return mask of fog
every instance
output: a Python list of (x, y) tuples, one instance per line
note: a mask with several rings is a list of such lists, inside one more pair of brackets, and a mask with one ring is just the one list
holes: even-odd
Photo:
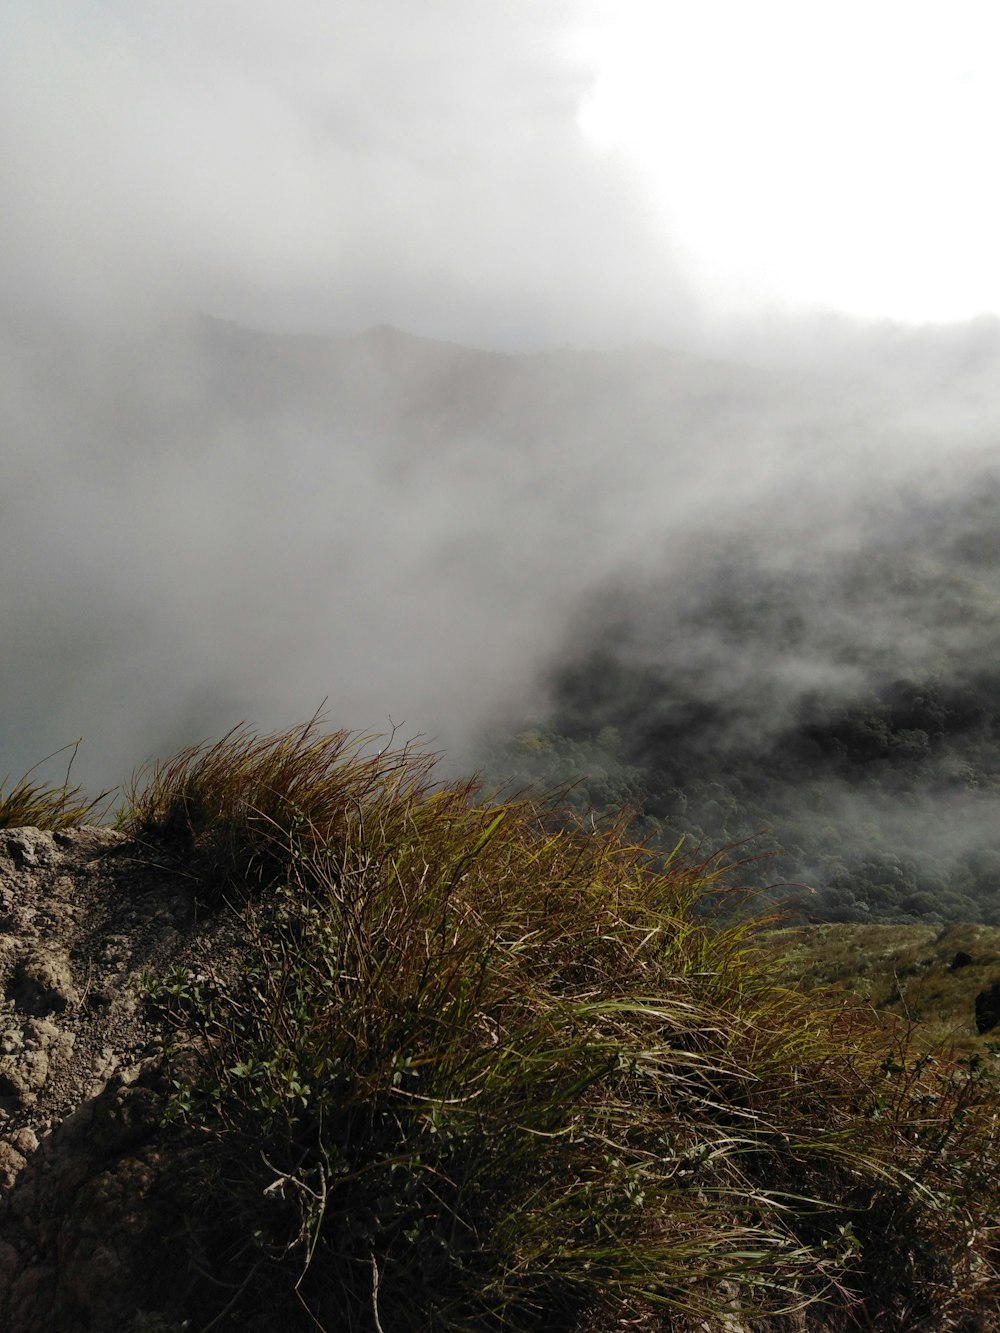
[(54, 309), (90, 323), (153, 317), (165, 307), (206, 310), (265, 328), (347, 331), (386, 322), (417, 332), (495, 346), (541, 345), (568, 340), (608, 342), (677, 328), (691, 319), (693, 300), (624, 169), (586, 148), (575, 119), (592, 75), (568, 50), (567, 33), (585, 5), (438, 1), (415, 8), (395, 0), (330, 5), (304, 0), (287, 16), (261, 0), (85, 8), (66, 0), (40, 10), (16, 0), (0, 19), (8, 75), (0, 92), (0, 141), (5, 181), (2, 292), (9, 303)]
[[(894, 655), (903, 674), (961, 666), (961, 627), (925, 613), (926, 588), (850, 596), (844, 570), (862, 548), (869, 573), (880, 549), (896, 556), (921, 515), (966, 492), (993, 465), (988, 412), (970, 410), (997, 371), (997, 351), (955, 361), (947, 338), (936, 355), (914, 338), (921, 379), (939, 371), (934, 418), (920, 419), (910, 378), (735, 364), (646, 346), (614, 352), (489, 353), (429, 341), (386, 328), (338, 339), (248, 332), (230, 323), (196, 317), (140, 336), (92, 338), (48, 321), (9, 325), (2, 399), (8, 437), (19, 441), (6, 470), (1, 572), (6, 610), (3, 705), (7, 768), (14, 772), (83, 733), (77, 772), (112, 783), (144, 758), (247, 719), (265, 728), (291, 724), (325, 703), (330, 723), (369, 731), (399, 726), (470, 760), (482, 727), (544, 707), (543, 679), (611, 596), (627, 619), (619, 634), (647, 658), (697, 669), (706, 691), (726, 692), (735, 676), (760, 680), (760, 724), (807, 689), (849, 690), (863, 686), (866, 663)], [(731, 619), (754, 599), (738, 577), (797, 574), (784, 596), (803, 601), (794, 651), (784, 637), (732, 655), (716, 620), (699, 628), (692, 618), (730, 560)], [(969, 655), (995, 646), (971, 642)]]
[[(553, 668), (591, 634), (606, 634), (609, 598), (637, 655), (696, 671), (716, 695), (747, 675), (760, 683), (756, 727), (767, 733), (808, 690), (851, 698), (891, 656), (902, 674), (963, 670), (996, 647), (977, 629), (918, 614), (903, 593), (849, 602), (840, 573), (860, 550), (898, 549), (997, 474), (999, 325), (993, 317), (922, 326), (760, 304), (726, 320), (699, 287), (624, 157), (588, 144), (577, 117), (597, 75), (570, 36), (602, 7), (582, 4), (300, 4), (287, 22), (262, 3), (79, 7), (66, 1), (39, 10), (15, 2), (0, 19), (8, 76), (0, 84), (0, 418), (3, 442), (0, 543), (0, 773), (13, 776), (82, 734), (72, 776), (92, 790), (120, 782), (135, 765), (246, 720), (264, 729), (287, 727), (323, 707), (331, 725), (422, 736), (458, 764), (478, 764), (482, 732), (544, 715)], [(670, 637), (726, 563), (773, 577), (809, 573), (798, 640), (733, 660), (714, 629)], [(986, 583), (961, 594), (990, 600)]]

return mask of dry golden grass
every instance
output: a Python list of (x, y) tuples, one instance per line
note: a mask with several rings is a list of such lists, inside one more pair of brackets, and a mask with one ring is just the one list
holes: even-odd
[(211, 1058), (198, 1084), (178, 1087), (172, 1113), (198, 1147), (201, 1176), (190, 1224), (242, 1326), (363, 1330), (682, 1328), (741, 1310), (757, 1329), (780, 1326), (783, 1311), (807, 1309), (814, 1328), (952, 1329), (996, 1303), (993, 1227), (999, 1204), (995, 1086), (989, 1066), (927, 1057), (872, 1016), (780, 985), (758, 923), (733, 917), (721, 860), (656, 867), (642, 849), (622, 845), (616, 830), (560, 829), (545, 803), (489, 800), (469, 784), (436, 784), (432, 757), (321, 734), (316, 722), (295, 732), (258, 739), (244, 729), (157, 767), (133, 785), (125, 828), (186, 858), (203, 899), (234, 904), (253, 942), (241, 980), (212, 987), (184, 975), (150, 986), (187, 1041), (195, 1037)]

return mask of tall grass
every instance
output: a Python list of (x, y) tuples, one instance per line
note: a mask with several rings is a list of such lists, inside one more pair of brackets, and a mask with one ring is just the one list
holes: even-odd
[[(33, 827), (49, 831), (57, 831), (80, 826), (94, 817), (100, 804), (110, 794), (106, 792), (93, 799), (87, 799), (80, 786), (70, 786), (69, 775), (80, 743), (78, 739), (43, 759), (13, 784), (7, 778), (0, 785), (0, 828)], [(41, 765), (64, 751), (71, 751), (64, 784), (56, 785), (31, 780), (31, 776)]]
[(149, 989), (202, 1061), (197, 1082), (179, 1079), (171, 1113), (198, 1146), (190, 1225), (212, 1277), (202, 1296), (221, 1325), (368, 1331), (721, 1327), (737, 1311), (764, 1329), (805, 1308), (813, 1328), (951, 1329), (996, 1300), (993, 1241), (996, 1096), (986, 1070), (917, 1058), (862, 1011), (841, 1012), (773, 984), (751, 921), (732, 920), (720, 861), (656, 869), (642, 849), (622, 845), (616, 830), (560, 830), (544, 803), (484, 799), (471, 784), (435, 785), (432, 758), (408, 748), (376, 750), (312, 725), (261, 739), (242, 729), (157, 767), (133, 785), (124, 825), (139, 837), (178, 849), (196, 869), (203, 896), (236, 904), (249, 944), (240, 969), (208, 978), (176, 974)]

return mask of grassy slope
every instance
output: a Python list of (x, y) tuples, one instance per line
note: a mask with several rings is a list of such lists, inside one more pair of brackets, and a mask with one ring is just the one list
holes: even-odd
[[(1000, 1035), (997, 1030), (980, 1035), (976, 1031), (975, 996), (1000, 979), (1000, 928), (963, 923), (946, 927), (922, 925), (865, 925), (830, 923), (774, 931), (769, 940), (776, 953), (776, 980), (808, 991), (829, 986), (878, 1010), (919, 1024), (926, 1038), (955, 1042), (963, 1051), (985, 1051)], [(960, 952), (971, 956), (972, 964), (953, 968), (953, 963)]]

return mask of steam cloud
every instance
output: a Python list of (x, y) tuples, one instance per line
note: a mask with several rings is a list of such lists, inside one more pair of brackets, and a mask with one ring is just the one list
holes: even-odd
[[(68, 0), (39, 10), (15, 2), (0, 20), (12, 75), (0, 88), (3, 243), (0, 253), (0, 418), (5, 443), (0, 558), (4, 627), (0, 679), (0, 773), (15, 774), (83, 732), (75, 778), (94, 788), (118, 782), (138, 762), (241, 721), (277, 728), (309, 716), (324, 698), (332, 724), (383, 731), (397, 722), (470, 762), (483, 725), (544, 708), (544, 675), (586, 623), (598, 589), (655, 587), (664, 624), (727, 550), (765, 570), (837, 567), (861, 545), (893, 540), (929, 502), (962, 495), (996, 469), (1000, 333), (995, 321), (911, 331), (826, 319), (705, 330), (696, 298), (652, 227), (624, 170), (583, 145), (574, 119), (590, 73), (569, 56), (564, 34), (586, 5), (399, 4), (302, 5), (288, 26), (264, 3), (101, 8), (85, 18)], [(865, 673), (836, 647), (860, 636), (932, 668), (947, 645), (896, 613), (857, 624), (836, 598), (806, 616), (796, 653), (738, 665), (765, 678), (772, 703), (814, 687), (851, 692)], [(722, 689), (717, 645), (692, 639), (676, 650)]]

